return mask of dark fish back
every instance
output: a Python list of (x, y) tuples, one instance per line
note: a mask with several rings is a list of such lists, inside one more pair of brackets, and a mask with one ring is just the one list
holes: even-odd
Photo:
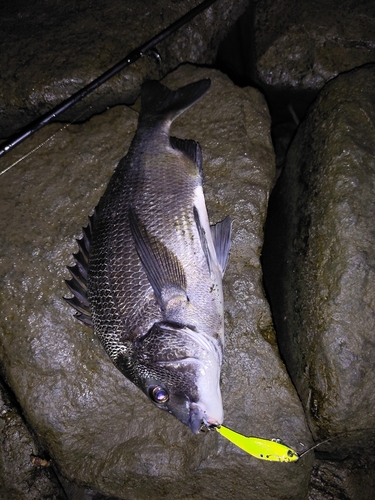
[[(154, 193), (150, 193), (151, 188), (144, 163), (146, 157), (163, 155), (164, 150), (175, 150), (188, 156), (196, 165), (201, 175), (201, 163), (200, 150), (194, 141), (183, 141), (169, 138), (169, 125), (176, 117), (202, 97), (210, 85), (210, 80), (201, 80), (175, 91), (171, 91), (156, 81), (145, 82), (142, 87), (142, 102), (137, 132), (127, 155), (120, 162), (114, 173), (104, 194), (95, 210), (95, 219), (90, 226), (89, 242), (84, 252), (78, 252), (76, 262), (86, 253), (87, 272), (79, 273), (74, 271), (69, 286), (75, 297), (68, 302), (78, 311), (78, 319), (93, 327), (110, 357), (115, 361), (120, 352), (124, 353), (130, 347), (130, 343), (146, 334), (153, 324), (163, 320), (162, 312), (136, 250), (129, 225), (129, 209), (134, 203), (141, 207), (139, 212), (149, 210), (148, 204), (157, 203), (158, 198), (157, 185)], [(176, 199), (184, 192), (184, 176), (179, 180), (170, 179), (162, 180), (163, 173), (160, 168), (160, 183), (175, 185)], [(84, 286), (77, 289), (76, 284), (81, 281), (82, 274), (85, 275)], [(173, 210), (173, 196), (171, 196), (170, 211)], [(173, 164), (168, 167), (173, 171)], [(153, 167), (158, 170), (158, 164)]]

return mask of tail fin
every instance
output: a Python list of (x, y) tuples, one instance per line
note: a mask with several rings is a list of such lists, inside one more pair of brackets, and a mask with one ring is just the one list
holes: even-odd
[(143, 122), (148, 121), (156, 122), (163, 120), (169, 120), (171, 122), (203, 96), (210, 87), (211, 83), (210, 79), (205, 79), (189, 84), (175, 91), (169, 89), (156, 80), (148, 80), (142, 85), (141, 98), (141, 108), (139, 120)]

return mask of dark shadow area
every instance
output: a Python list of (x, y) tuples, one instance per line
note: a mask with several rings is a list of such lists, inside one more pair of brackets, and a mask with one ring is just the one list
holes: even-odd
[(255, 7), (253, 3), (233, 26), (225, 40), (219, 45), (215, 67), (229, 76), (234, 83), (240, 87), (251, 86), (256, 88), (263, 93), (267, 101), (272, 121), (271, 131), (276, 157), (276, 168), (282, 168), (287, 150), (299, 123), (305, 116), (308, 108), (317, 95), (319, 91), (298, 91), (292, 88), (269, 86), (264, 85), (257, 79), (254, 34), (254, 11)]

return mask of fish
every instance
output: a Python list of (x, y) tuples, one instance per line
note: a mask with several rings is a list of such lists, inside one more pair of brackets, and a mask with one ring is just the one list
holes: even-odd
[(171, 414), (195, 433), (218, 426), (223, 422), (223, 407), (220, 386), (220, 375), (224, 344), (224, 311), (222, 279), (227, 265), (231, 243), (231, 221), (228, 216), (214, 225), (210, 225), (203, 191), (202, 151), (197, 142), (170, 136), (170, 126), (177, 117), (203, 97), (211, 85), (210, 79), (203, 79), (173, 91), (157, 81), (148, 80), (141, 87), (141, 106), (137, 130), (127, 154), (118, 164), (78, 243), (79, 251), (74, 255), (75, 265), (68, 268), (72, 279), (66, 281), (74, 297), (65, 299), (76, 311), (76, 319), (93, 328), (114, 365), (159, 408)]

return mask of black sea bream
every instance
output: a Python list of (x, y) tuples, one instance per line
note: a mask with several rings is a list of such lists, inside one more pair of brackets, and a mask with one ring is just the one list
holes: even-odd
[(75, 255), (76, 265), (70, 269), (73, 278), (67, 283), (75, 297), (66, 300), (78, 311), (77, 318), (93, 328), (116, 367), (148, 396), (156, 406), (171, 413), (196, 433), (204, 426), (219, 425), (224, 420), (220, 388), (220, 371), (224, 338), (222, 277), (226, 266), (230, 245), (231, 222), (228, 217), (210, 228), (202, 187), (202, 160), (200, 146), (192, 140), (181, 140), (170, 136), (170, 126), (173, 120), (203, 96), (210, 86), (210, 80), (201, 80), (173, 92), (156, 81), (148, 81), (142, 86), (141, 105), (138, 128), (128, 153), (120, 162), (79, 243), (80, 251)]

